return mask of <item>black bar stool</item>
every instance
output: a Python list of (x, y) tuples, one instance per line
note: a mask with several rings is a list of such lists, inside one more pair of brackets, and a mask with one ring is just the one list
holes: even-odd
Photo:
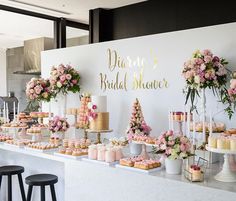
[(37, 175), (28, 176), (25, 180), (26, 184), (28, 184), (29, 185), (27, 197), (27, 201), (30, 201), (31, 199), (32, 194), (33, 186), (40, 186), (41, 188), (41, 201), (45, 201), (45, 186), (50, 185), (51, 194), (52, 198), (52, 201), (56, 201), (56, 195), (54, 185), (55, 184), (58, 182), (58, 177), (56, 175), (48, 174), (35, 174)]
[(21, 192), (22, 200), (25, 201), (26, 201), (26, 198), (23, 183), (22, 179), (22, 175), (21, 175), (24, 171), (24, 167), (20, 166), (17, 166), (11, 165), (9, 166), (4, 166), (0, 167), (0, 187), (1, 189), (2, 176), (7, 176), (8, 178), (8, 201), (12, 201), (12, 176), (14, 175), (18, 175), (18, 179)]

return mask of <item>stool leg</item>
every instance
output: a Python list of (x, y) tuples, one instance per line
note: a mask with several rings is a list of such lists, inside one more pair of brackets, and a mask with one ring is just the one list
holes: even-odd
[(2, 177), (1, 175), (0, 178), (0, 189), (1, 189)]
[(56, 196), (54, 185), (50, 185), (51, 194), (52, 198), (52, 201), (57, 201)]
[(41, 186), (41, 201), (45, 201), (45, 186)]
[(8, 175), (8, 201), (12, 201), (12, 176), (10, 175)]
[[(1, 190), (1, 186), (2, 180), (2, 176), (0, 176), (0, 192)], [(1, 198), (1, 193), (0, 196)]]
[(21, 192), (22, 200), (22, 201), (26, 201), (26, 198), (24, 188), (22, 179), (22, 175), (20, 174), (18, 174), (18, 179)]
[(29, 185), (27, 196), (27, 201), (30, 201), (31, 199), (33, 187), (32, 185)]

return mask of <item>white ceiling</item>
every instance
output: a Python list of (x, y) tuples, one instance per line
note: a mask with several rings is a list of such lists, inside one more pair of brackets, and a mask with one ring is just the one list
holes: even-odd
[[(0, 0), (0, 4), (32, 11), (54, 16), (59, 17), (64, 17), (71, 20), (80, 22), (88, 24), (89, 18), (89, 10), (97, 8), (115, 8), (127, 5), (144, 1), (145, 0)], [(32, 17), (13, 13), (0, 10), (0, 48), (4, 49), (13, 47), (22, 46), (24, 40), (45, 36), (46, 37), (53, 37), (53, 23), (50, 21)], [(85, 35), (89, 35), (87, 31), (75, 29), (67, 29), (68, 38)], [(25, 3), (27, 4), (22, 4), (21, 2)]]

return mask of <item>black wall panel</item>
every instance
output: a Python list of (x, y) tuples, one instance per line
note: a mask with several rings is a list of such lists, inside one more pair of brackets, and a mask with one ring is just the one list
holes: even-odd
[[(199, 0), (152, 0), (119, 8), (107, 10), (100, 9), (99, 27), (93, 24), (91, 36), (97, 32), (99, 33), (99, 40), (94, 40), (94, 42), (99, 42), (133, 37), (179, 30), (187, 29), (220, 24), (232, 22), (236, 22), (236, 1)], [(95, 16), (90, 15), (90, 19)]]

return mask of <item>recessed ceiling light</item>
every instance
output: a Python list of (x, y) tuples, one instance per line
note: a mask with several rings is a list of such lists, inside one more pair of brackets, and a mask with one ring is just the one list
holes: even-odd
[(61, 14), (70, 15), (73, 14), (68, 12), (55, 9), (48, 8), (43, 6), (40, 6), (35, 4), (24, 2), (20, 0), (7, 0), (13, 2), (20, 4), (23, 4), (24, 5), (33, 7), (43, 9), (49, 11), (60, 13)]

